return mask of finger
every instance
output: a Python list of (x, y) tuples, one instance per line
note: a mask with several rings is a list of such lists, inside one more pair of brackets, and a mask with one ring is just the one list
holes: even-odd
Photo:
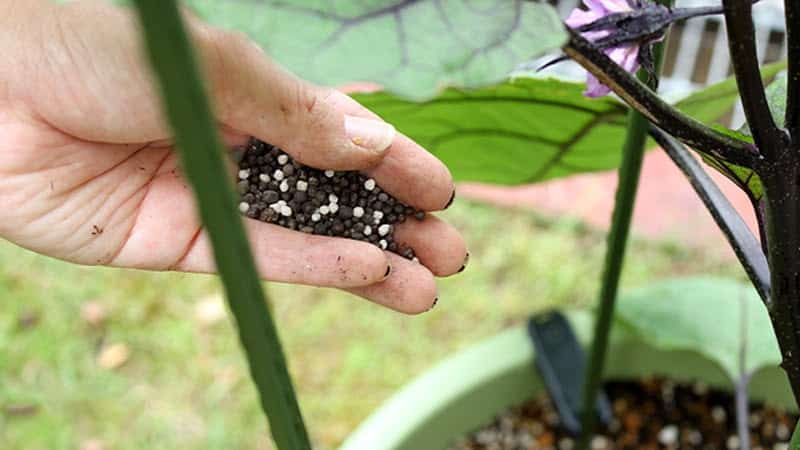
[[(445, 209), (452, 203), (455, 195), (454, 183), (449, 170), (441, 161), (419, 145), (399, 132), (395, 137), (390, 148), (378, 165), (365, 172), (374, 178), (382, 188), (403, 202), (420, 209), (428, 211), (435, 211)], [(376, 115), (345, 94), (338, 92), (330, 97), (335, 104), (344, 114), (368, 118), (377, 118)]]
[(406, 259), (394, 254), (388, 254), (392, 267), (392, 274), (384, 281), (368, 286), (348, 289), (348, 291), (376, 303), (397, 311), (409, 314), (417, 314), (430, 310), (438, 300), (438, 293), (433, 274), (427, 268), (420, 264)]
[(253, 43), (242, 35), (212, 29), (193, 20), (196, 38), (210, 80), (217, 113), (220, 119), (230, 126), (282, 148), (300, 162), (320, 169), (360, 169), (376, 165), (390, 146), (396, 133), (392, 126), (380, 120), (346, 115), (331, 104), (329, 97), (334, 91), (315, 87), (295, 77), (274, 63)]
[[(245, 224), (258, 272), (262, 278), (274, 281), (317, 286), (344, 288), (370, 285), (384, 280), (392, 270), (385, 253), (371, 244), (352, 240), (310, 235), (286, 229), (276, 225), (262, 223), (251, 219), (246, 219)], [(216, 272), (211, 245), (206, 233), (202, 231), (182, 260), (175, 265), (174, 270), (189, 272), (212, 273)]]
[(400, 248), (411, 247), (420, 261), (424, 265), (436, 276), (449, 276), (464, 270), (468, 255), (465, 242), (458, 231), (451, 225), (431, 215), (427, 215), (423, 221), (409, 220), (399, 225), (395, 231), (394, 237)]

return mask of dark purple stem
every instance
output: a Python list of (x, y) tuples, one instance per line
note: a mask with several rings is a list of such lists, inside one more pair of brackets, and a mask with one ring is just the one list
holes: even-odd
[(765, 94), (764, 87), (759, 68), (755, 37), (755, 31), (752, 15), (752, 2), (738, 0), (723, 0), (725, 18), (728, 31), (728, 42), (735, 75), (741, 96), (745, 114), (756, 144), (761, 154), (774, 159), (784, 146), (786, 135), (774, 122)]
[(740, 215), (709, 175), (682, 144), (658, 128), (652, 126), (650, 134), (689, 180), (693, 188), (700, 198), (725, 236), (765, 304), (770, 305), (770, 272), (766, 257), (760, 244)]
[(759, 157), (756, 148), (751, 144), (731, 137), (712, 129), (678, 110), (664, 101), (644, 84), (617, 64), (590, 42), (570, 29), (571, 36), (563, 51), (610, 88), (629, 105), (647, 118), (654, 124), (677, 138), (690, 147), (718, 158), (735, 164), (750, 168), (754, 167)]
[(800, 138), (800, 0), (785, 0), (786, 24), (788, 49), (787, 47), (788, 61), (788, 82), (785, 126), (789, 131), (791, 136), (796, 144)]

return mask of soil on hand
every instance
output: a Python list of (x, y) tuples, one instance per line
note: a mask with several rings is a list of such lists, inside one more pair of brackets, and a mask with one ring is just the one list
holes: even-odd
[[(737, 433), (734, 400), (731, 394), (711, 390), (703, 384), (679, 385), (660, 379), (651, 379), (639, 382), (609, 383), (605, 388), (612, 402), (614, 421), (593, 438), (590, 448), (594, 450), (672, 449), (733, 450), (742, 448), (742, 443)], [(449, 450), (572, 450), (575, 446), (575, 438), (559, 427), (559, 417), (548, 398), (541, 397), (514, 408), (501, 415), (491, 424), (458, 441)], [(752, 450), (788, 450), (788, 442), (798, 417), (764, 405), (752, 405), (748, 417)]]

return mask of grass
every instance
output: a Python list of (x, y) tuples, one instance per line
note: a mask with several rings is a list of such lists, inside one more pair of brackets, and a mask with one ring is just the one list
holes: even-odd
[[(218, 303), (221, 289), (215, 277), (80, 267), (45, 258), (0, 241), (0, 297), (3, 303), (0, 315), (0, 449), (271, 449), (266, 426), (227, 317), (199, 319), (197, 308)], [(603, 235), (570, 220), (545, 220), (529, 212), (503, 210), (460, 201), (444, 215), (465, 233), (473, 255), (467, 272), (442, 282), (439, 305), (432, 312), (414, 317), (402, 316), (334, 291), (271, 284), (275, 312), (300, 398), (317, 449), (334, 449), (358, 423), (400, 387), (447, 355), (506, 327), (522, 322), (532, 312), (556, 306), (590, 306), (597, 290), (604, 243)], [(624, 288), (670, 276), (701, 273), (744, 277), (737, 264), (719, 254), (685, 249), (676, 243), (633, 242), (623, 279)], [(98, 352), (112, 344), (125, 344), (131, 356), (117, 369), (102, 368), (97, 361)], [(81, 308), (91, 301), (106, 306), (110, 316), (103, 326), (91, 326), (81, 316)]]

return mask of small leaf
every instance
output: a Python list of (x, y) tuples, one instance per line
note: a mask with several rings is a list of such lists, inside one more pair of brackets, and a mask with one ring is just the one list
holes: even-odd
[[(787, 72), (783, 71), (778, 74), (773, 81), (767, 87), (765, 91), (767, 100), (773, 119), (780, 128), (785, 124), (785, 117), (787, 90)], [(749, 137), (752, 142), (752, 133), (748, 124), (744, 123), (738, 132)]]
[[(676, 103), (677, 108), (705, 123), (712, 123), (731, 110), (739, 98), (739, 94), (735, 77), (731, 77), (696, 92)], [(763, 197), (763, 187), (759, 177), (750, 169), (733, 164), (708, 155), (702, 155), (704, 161), (719, 171), (747, 193), (751, 200), (755, 203)], [(767, 90), (768, 98), (772, 107), (774, 117), (782, 124), (783, 116), (782, 112), (785, 107), (785, 75), (783, 85), (783, 106), (781, 110), (779, 100), (773, 97), (780, 97), (780, 77), (781, 72), (785, 73), (786, 61), (781, 61), (763, 67), (761, 71), (763, 80), (776, 79)], [(729, 129), (718, 124), (711, 124), (714, 129), (737, 139), (749, 142), (753, 142), (746, 124), (743, 128), (737, 131)]]
[(787, 72), (783, 71), (777, 75), (771, 84), (767, 87), (766, 92), (767, 99), (774, 121), (782, 128), (785, 124), (785, 115), (787, 100)]
[(611, 98), (592, 100), (583, 96), (584, 84), (554, 80), (522, 77), (494, 86), (471, 90), (449, 89), (427, 103), (414, 103), (383, 92), (355, 96), (362, 104), (376, 112), (444, 161), (457, 179), (505, 184), (531, 183), (584, 172), (613, 169), (619, 165), (621, 154), (620, 150), (624, 139), (627, 108)]
[(423, 99), (432, 97), (444, 86), (480, 86), (501, 81), (521, 62), (559, 48), (568, 39), (564, 27), (556, 12), (550, 5), (520, 0), (344, 0), (335, 2), (300, 0), (189, 0), (189, 4), (210, 22), (247, 33), (273, 57), (299, 75), (321, 84), (338, 85), (354, 81), (371, 81), (408, 98)]
[(708, 165), (714, 168), (731, 180), (735, 184), (738, 186), (746, 193), (754, 204), (763, 197), (764, 192), (762, 183), (759, 176), (752, 170), (738, 165), (726, 162), (708, 155), (703, 155), (702, 158)]
[(636, 332), (642, 340), (659, 349), (674, 351), (692, 351), (703, 355), (718, 364), (732, 380), (738, 380), (740, 375), (740, 352), (742, 344), (742, 320), (746, 321), (747, 336), (744, 348), (746, 353), (746, 372), (752, 373), (763, 367), (776, 366), (780, 363), (781, 357), (767, 312), (756, 292), (751, 286), (734, 281), (716, 278), (689, 278), (668, 281), (636, 290), (620, 298), (616, 318)]

